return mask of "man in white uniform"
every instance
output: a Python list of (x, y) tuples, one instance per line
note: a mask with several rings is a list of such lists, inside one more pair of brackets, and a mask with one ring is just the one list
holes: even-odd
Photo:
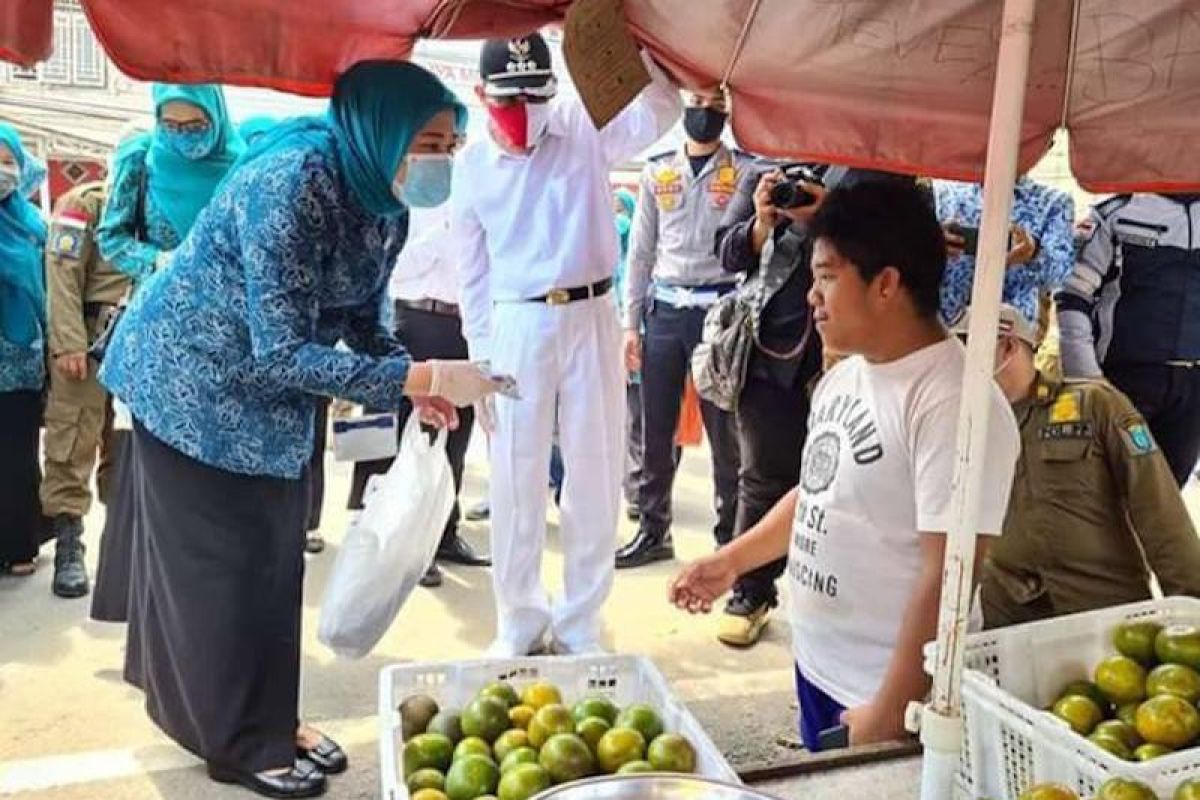
[[(650, 146), (668, 130), (682, 112), (678, 93), (663, 73), (646, 58), (654, 81), (605, 128), (597, 131), (578, 98), (553, 99), (556, 89), (549, 50), (538, 34), (511, 40), (488, 40), (481, 51), (479, 95), (489, 115), (489, 137), (469, 144), (457, 159), (452, 193), (453, 233), (458, 245), (465, 331), (472, 359), (489, 361), (494, 372), (515, 376), (522, 399), (503, 398), (479, 411), (483, 425), (491, 428), (491, 502), (493, 578), (497, 604), (497, 635), (488, 655), (513, 657), (541, 649), (547, 636), (557, 652), (580, 653), (599, 651), (600, 609), (611, 587), (624, 455), (624, 377), (619, 326), (609, 294), (618, 253), (608, 170)], [(546, 527), (546, 474), (556, 413), (566, 476), (560, 509), (560, 527), (566, 563), (562, 598), (553, 607), (541, 582), (540, 567)]]

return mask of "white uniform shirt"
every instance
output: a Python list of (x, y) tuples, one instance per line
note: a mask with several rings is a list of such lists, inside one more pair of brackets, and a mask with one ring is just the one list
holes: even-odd
[[(945, 533), (951, 524), (957, 429), (965, 353), (957, 340), (949, 339), (887, 364), (872, 364), (857, 355), (840, 362), (822, 379), (812, 399), (788, 564), (794, 656), (805, 678), (845, 707), (855, 707), (873, 699), (885, 675), (921, 565), (920, 533)], [(993, 535), (1001, 533), (1021, 439), (1010, 407), (993, 382), (985, 461), (986, 482), (981, 496), (979, 533)]]
[(488, 360), (491, 353), (491, 309), (493, 302), (514, 301), (541, 296), (550, 291), (589, 285), (612, 276), (620, 252), (613, 217), (609, 169), (647, 148), (668, 131), (682, 113), (679, 94), (659, 68), (645, 57), (653, 82), (609, 124), (597, 132), (579, 98), (565, 97), (552, 101), (546, 135), (530, 154), (515, 156), (503, 152), (489, 136), (468, 145), (456, 159), (452, 192), (452, 229), (460, 278), (464, 328), (472, 359)]
[(432, 299), (451, 304), (458, 304), (458, 275), (454, 265), (455, 249), (451, 240), (450, 209), (448, 202), (434, 208), (409, 208), (408, 239), (395, 263), (389, 285), (389, 296), (394, 300), (417, 300)]

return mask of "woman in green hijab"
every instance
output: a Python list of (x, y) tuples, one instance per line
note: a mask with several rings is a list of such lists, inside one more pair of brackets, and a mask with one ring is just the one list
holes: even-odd
[[(214, 85), (153, 84), (152, 91), (156, 120), (152, 132), (130, 135), (119, 144), (112, 166), (108, 199), (95, 237), (102, 257), (139, 283), (168, 261), (172, 252), (183, 242), (218, 185), (245, 148), (230, 122), (222, 89)], [(134, 467), (126, 413), (121, 413), (112, 441), (114, 478), (112, 497), (107, 506), (90, 616), (100, 621), (123, 622), (128, 620), (129, 576), (133, 546)]]
[(140, 280), (166, 261), (167, 255), (182, 243), (215, 190), (243, 150), (243, 142), (230, 122), (222, 89), (214, 85), (153, 84), (152, 93), (156, 120), (153, 132), (132, 137), (119, 146), (114, 163), (110, 194), (97, 236), (102, 255), (121, 270)]
[(42, 267), (46, 227), (38, 210), (26, 197), (38, 182), (32, 179), (38, 165), (26, 153), (15, 128), (0, 123), (0, 572), (27, 576), (34, 571), (43, 528), (39, 497), (39, 430), (41, 419), (41, 395), (45, 380), (46, 293)]
[(305, 474), (314, 443), (314, 410), (319, 398), (339, 397), (374, 408), (395, 409), (411, 397), (426, 419), (438, 413), (453, 425), (456, 407), (471, 405), (499, 388), (480, 368), (464, 361), (416, 362), (379, 322), (387, 277), (405, 240), (408, 206), (434, 206), (447, 200), (452, 152), (466, 119), (466, 110), (435, 76), (408, 62), (374, 61), (357, 64), (338, 80), (327, 116), (286, 121), (259, 138), (237, 163), (167, 268), (148, 277), (117, 328), (103, 365), (100, 380), (132, 410), (136, 471), (145, 478), (136, 495), (139, 545), (136, 553), (125, 677), (146, 692), (148, 713), (172, 738), (207, 762), (210, 776), (275, 797), (308, 797), (325, 790), (325, 775), (346, 769), (346, 755), (326, 737), (298, 720), (304, 522), (308, 502)]

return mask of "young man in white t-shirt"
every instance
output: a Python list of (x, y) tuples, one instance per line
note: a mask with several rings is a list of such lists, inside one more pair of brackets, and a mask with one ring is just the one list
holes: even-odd
[[(813, 394), (799, 484), (754, 528), (716, 553), (689, 565), (670, 586), (671, 601), (692, 612), (706, 612), (740, 575), (787, 553), (801, 735), (809, 750), (819, 749), (821, 731), (846, 724), (851, 745), (890, 740), (904, 736), (903, 718), (908, 702), (922, 698), (928, 690), (921, 649), (936, 634), (946, 532), (950, 525), (957, 428), (965, 350), (938, 322), (939, 290), (945, 262), (945, 241), (929, 201), (913, 184), (867, 183), (829, 193), (811, 223), (813, 287), (808, 298), (825, 347), (848, 356), (830, 369)], [(1014, 418), (1002, 393), (993, 385), (979, 534), (1000, 534), (1020, 443)], [(986, 553), (986, 540), (980, 540), (977, 561)]]

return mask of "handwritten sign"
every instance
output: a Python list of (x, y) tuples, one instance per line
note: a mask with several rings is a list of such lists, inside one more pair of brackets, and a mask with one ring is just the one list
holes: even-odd
[(573, 81), (594, 125), (599, 129), (605, 126), (649, 84), (650, 77), (642, 61), (637, 44), (627, 30), (621, 0), (574, 0), (567, 13), (563, 46), (565, 59)]

